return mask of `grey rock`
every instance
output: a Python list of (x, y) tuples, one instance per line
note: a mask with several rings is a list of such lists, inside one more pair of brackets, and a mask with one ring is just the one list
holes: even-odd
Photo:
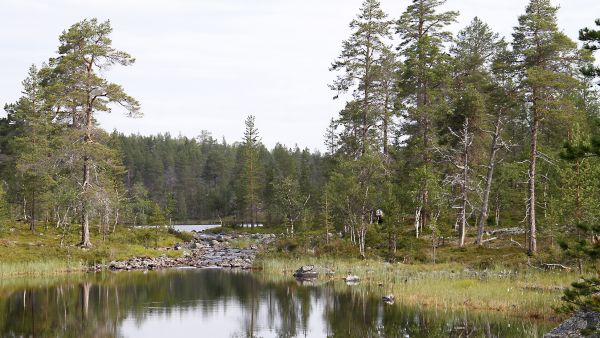
[[(600, 338), (600, 313), (596, 312), (578, 312), (570, 318), (566, 320), (550, 332), (543, 336), (545, 338), (580, 338), (587, 337)], [(589, 335), (582, 335), (581, 330), (590, 329), (597, 331)]]

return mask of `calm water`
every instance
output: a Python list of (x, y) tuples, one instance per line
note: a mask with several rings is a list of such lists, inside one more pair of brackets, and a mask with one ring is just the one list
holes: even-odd
[(330, 283), (314, 286), (306, 286), (287, 279), (278, 281), (258, 273), (246, 273), (207, 269), (201, 270), (190, 269), (148, 272), (124, 272), (66, 276), (54, 279), (0, 281), (0, 337), (260, 337), (539, 337), (551, 329), (552, 324), (506, 318), (497, 315), (425, 310), (401, 305), (384, 305), (380, 299), (380, 290), (354, 287)]

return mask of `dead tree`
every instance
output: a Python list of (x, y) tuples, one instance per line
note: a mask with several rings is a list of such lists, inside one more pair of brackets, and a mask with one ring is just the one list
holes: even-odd
[(471, 146), (473, 142), (474, 135), (469, 129), (469, 118), (465, 118), (462, 127), (461, 131), (457, 132), (449, 128), (450, 133), (458, 140), (457, 148), (452, 148), (445, 152), (440, 152), (443, 159), (451, 164), (457, 171), (453, 174), (448, 175), (444, 180), (445, 184), (458, 188), (460, 195), (453, 200), (456, 204), (452, 207), (459, 210), (456, 224), (459, 232), (459, 246), (463, 247), (465, 242), (466, 234), (466, 228), (468, 224), (468, 219), (472, 215), (473, 208), (469, 198), (470, 193), (477, 190), (472, 178), (472, 170), (469, 157)]
[[(509, 146), (501, 138), (501, 134), (503, 129), (504, 119), (504, 113), (501, 109), (495, 116), (494, 121), (494, 131), (485, 131), (491, 135), (492, 139), (489, 150), (489, 154), (487, 168), (487, 172), (485, 177), (484, 188), (482, 195), (482, 199), (479, 217), (477, 227), (477, 236), (476, 245), (482, 245), (482, 238), (484, 231), (484, 227), (488, 219), (489, 203), (489, 198), (492, 186), (493, 177), (496, 164), (497, 164), (497, 159), (496, 161), (498, 151), (504, 148), (508, 150)], [(496, 212), (496, 220), (498, 220), (499, 216), (498, 214), (499, 210), (497, 207)]]

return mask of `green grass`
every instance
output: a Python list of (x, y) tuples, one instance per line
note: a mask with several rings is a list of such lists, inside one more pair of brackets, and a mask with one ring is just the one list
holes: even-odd
[(263, 257), (254, 265), (263, 269), (266, 274), (289, 276), (301, 265), (314, 265), (335, 271), (332, 277), (321, 274), (320, 279), (341, 281), (348, 272), (361, 277), (360, 287), (371, 288), (382, 295), (391, 293), (395, 295), (397, 300), (403, 303), (443, 309), (454, 309), (467, 308), (476, 310), (502, 312), (513, 316), (551, 320), (560, 318), (552, 308), (560, 304), (563, 289), (580, 276), (572, 272), (546, 272), (534, 270), (513, 270), (500, 267), (495, 267), (482, 271), (469, 270), (459, 263), (427, 264), (418, 264), (386, 263), (380, 260), (368, 260), (308, 257), (302, 258), (273, 258)]
[(75, 262), (52, 259), (54, 260), (38, 261), (33, 261), (0, 263), (0, 277), (5, 278), (5, 277), (24, 276), (37, 276), (75, 272), (80, 272), (85, 271), (87, 267), (80, 261)]
[[(430, 240), (427, 236), (417, 239), (409, 232), (398, 238), (395, 263), (386, 263), (387, 254), (386, 241), (382, 234), (372, 233), (367, 236), (367, 260), (361, 260), (358, 256), (358, 247), (343, 239), (333, 238), (326, 244), (324, 234), (301, 235), (279, 239), (268, 252), (263, 253), (256, 266), (269, 273), (289, 277), (298, 266), (310, 264), (327, 268), (336, 271), (332, 279), (340, 281), (348, 272), (357, 275), (362, 279), (361, 287), (370, 287), (382, 294), (393, 293), (402, 302), (446, 309), (470, 308), (480, 310), (502, 312), (521, 317), (552, 319), (559, 318), (552, 308), (561, 304), (563, 290), (580, 277), (573, 261), (565, 256), (553, 240), (540, 234), (538, 244), (541, 251), (534, 257), (527, 256), (525, 249), (514, 242), (525, 243), (524, 236), (498, 235), (496, 239), (481, 247), (474, 245), (474, 238), (468, 237), (466, 247), (459, 248), (455, 239), (447, 239), (436, 249), (436, 264), (433, 264), (433, 253)], [(540, 268), (545, 263), (560, 263), (572, 269), (565, 271), (546, 271)], [(597, 266), (587, 263), (584, 276), (597, 273)], [(321, 278), (328, 279), (324, 274)]]
[(242, 238), (236, 238), (230, 241), (229, 242), (229, 247), (239, 249), (247, 249), (254, 245), (256, 245), (257, 241), (250, 238), (244, 237), (240, 237)]
[(154, 257), (162, 255), (177, 256), (181, 255), (181, 251), (167, 251), (163, 248), (170, 247), (177, 243), (185, 241), (184, 235), (170, 232), (166, 229), (133, 229), (119, 225), (116, 231), (103, 238), (96, 226), (90, 229), (91, 240), (93, 247), (89, 249), (83, 249), (77, 246), (80, 240), (79, 226), (73, 226), (66, 232), (51, 226), (38, 226), (36, 233), (32, 233), (26, 224), (14, 224), (0, 234), (0, 276), (37, 275), (81, 271), (94, 264), (127, 259), (133, 257)]

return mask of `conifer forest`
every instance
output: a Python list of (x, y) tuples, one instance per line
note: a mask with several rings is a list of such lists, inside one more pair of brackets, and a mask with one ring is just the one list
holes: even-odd
[(220, 132), (197, 126), (197, 137), (159, 133), (152, 135), (104, 129), (98, 118), (107, 114), (123, 114), (143, 122), (144, 106), (122, 84), (111, 81), (112, 70), (136, 67), (136, 56), (114, 46), (112, 21), (88, 17), (65, 28), (45, 62), (32, 64), (20, 85), (22, 95), (16, 102), (3, 102), (5, 114), (0, 120), (0, 247), (17, 223), (32, 234), (74, 232), (77, 236), (64, 242), (75, 250), (93, 250), (119, 242), (120, 231), (148, 225), (215, 224), (227, 228), (281, 234), (277, 251), (296, 252), (293, 257), (328, 256), (396, 263), (478, 262), (478, 267), (497, 265), (505, 263), (501, 255), (488, 255), (491, 246), (517, 255), (520, 269), (530, 265), (563, 268), (586, 276), (565, 291), (563, 310), (599, 311), (598, 260), (600, 256), (600, 66), (600, 20), (580, 23), (579, 40), (571, 39), (556, 19), (561, 9), (551, 0), (526, 0), (510, 35), (502, 36), (476, 16), (456, 30), (460, 12), (451, 10), (453, 0), (416, 0), (400, 2), (404, 9), (400, 16), (389, 15), (379, 0), (364, 0), (349, 23), (347, 37), (339, 43), (339, 54), (322, 71), (329, 74), (331, 98), (344, 105), (340, 112), (322, 112), (334, 117), (322, 133), (322, 149), (310, 149), (291, 144), (264, 145), (262, 138), (266, 123), (251, 112), (239, 112), (238, 127), (245, 132), (233, 140), (214, 136)]

